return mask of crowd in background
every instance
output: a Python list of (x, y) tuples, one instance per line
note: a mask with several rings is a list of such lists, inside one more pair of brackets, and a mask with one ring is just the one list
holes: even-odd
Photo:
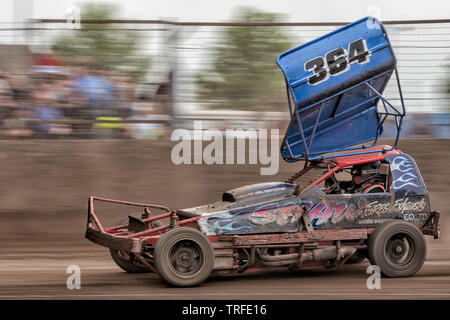
[[(87, 59), (75, 67), (66, 67), (62, 60), (49, 55), (41, 55), (36, 57), (28, 74), (8, 74), (0, 71), (0, 139), (41, 139), (56, 138), (135, 139), (158, 139), (170, 137), (170, 127), (174, 125), (167, 92), (163, 94), (157, 94), (159, 90), (139, 90), (140, 85), (137, 76), (129, 73), (103, 70)], [(424, 113), (420, 114), (407, 114), (400, 137), (427, 137), (446, 138), (450, 137), (450, 113)], [(271, 121), (264, 123), (263, 127), (278, 128), (282, 135), (290, 119), (286, 116), (286, 121)], [(383, 137), (395, 137), (396, 132), (394, 123), (386, 122)], [(183, 118), (178, 116), (178, 125), (187, 128), (192, 125), (192, 117), (183, 122)], [(236, 123), (241, 128), (253, 127), (257, 126), (256, 120), (244, 124), (242, 119)], [(215, 119), (214, 123), (215, 127), (232, 126), (229, 121)], [(238, 121), (240, 116), (236, 114)]]
[(76, 67), (66, 67), (60, 59), (50, 56), (41, 56), (36, 58), (29, 74), (24, 75), (0, 73), (0, 127), (1, 137), (10, 139), (49, 138), (138, 138), (156, 139), (167, 135), (167, 126), (164, 122), (154, 123), (125, 123), (119, 120), (148, 119), (167, 119), (164, 101), (160, 98), (143, 93), (139, 93), (137, 76), (123, 72), (103, 70), (92, 63), (87, 62)]

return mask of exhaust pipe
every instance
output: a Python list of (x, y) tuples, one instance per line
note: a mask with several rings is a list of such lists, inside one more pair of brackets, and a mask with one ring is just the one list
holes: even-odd
[[(257, 250), (258, 255), (264, 265), (271, 266), (280, 266), (293, 264), (297, 263), (299, 259), (299, 255), (298, 253), (279, 255), (270, 255), (264, 254), (259, 250)], [(323, 261), (327, 260), (336, 259), (338, 250), (335, 246), (327, 247), (304, 252), (302, 256), (302, 262), (311, 261)], [(353, 247), (344, 247), (339, 250), (339, 259), (349, 256), (351, 256), (355, 253), (357, 249)]]

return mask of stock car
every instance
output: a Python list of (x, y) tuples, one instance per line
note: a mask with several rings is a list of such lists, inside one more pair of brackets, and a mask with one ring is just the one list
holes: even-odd
[[(291, 120), (280, 150), (284, 160), (291, 163), (302, 162), (302, 168), (286, 181), (252, 184), (224, 192), (220, 200), (213, 203), (190, 208), (174, 209), (160, 205), (130, 202), (91, 196), (89, 200), (86, 238), (109, 249), (113, 260), (119, 267), (128, 272), (155, 272), (171, 286), (198, 286), (213, 273), (242, 273), (265, 269), (287, 268), (294, 270), (336, 267), (368, 259), (371, 264), (379, 266), (381, 273), (388, 277), (404, 277), (413, 275), (421, 268), (426, 257), (426, 243), (424, 234), (439, 239), (439, 211), (432, 211), (426, 186), (413, 158), (398, 149), (398, 141), (405, 110), (395, 57), (384, 26), (375, 18), (367, 17), (279, 55), (277, 62), (285, 76)], [(134, 207), (128, 216), (116, 226), (104, 228), (93, 206), (99, 201)], [(383, 132), (383, 125), (388, 117), (393, 117), (397, 132), (393, 146), (377, 143)], [(393, 74), (399, 91), (400, 105), (395, 107), (382, 93)], [(140, 207), (142, 212), (135, 214), (135, 207)]]

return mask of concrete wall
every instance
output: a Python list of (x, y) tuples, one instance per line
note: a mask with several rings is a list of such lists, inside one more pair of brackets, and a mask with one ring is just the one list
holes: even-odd
[[(199, 204), (219, 198), (222, 191), (245, 184), (267, 181), (282, 181), (300, 169), (301, 164), (287, 164), (280, 157), (280, 172), (273, 176), (260, 176), (259, 171), (260, 165), (174, 165), (170, 158), (172, 143), (164, 142), (125, 140), (116, 141), (74, 140), (61, 141), (55, 140), (43, 140), (41, 141), (0, 141), (0, 212), (9, 211), (31, 211), (35, 212), (84, 209), (89, 195), (93, 194), (108, 197), (138, 201), (154, 201), (175, 207)], [(450, 158), (450, 140), (442, 139), (403, 139), (399, 148), (415, 157), (431, 193), (446, 192), (450, 179), (448, 162)]]
[[(280, 172), (274, 176), (260, 176), (259, 165), (174, 165), (170, 158), (172, 143), (128, 140), (113, 141), (65, 140), (0, 141), (0, 240), (22, 239), (28, 237), (35, 240), (36, 245), (49, 240), (57, 240), (62, 245), (71, 245), (75, 242), (82, 244), (86, 243), (83, 237), (86, 218), (88, 195), (94, 195), (140, 202), (154, 202), (176, 208), (194, 206), (218, 200), (223, 191), (247, 184), (269, 181), (283, 181), (301, 168), (301, 164), (288, 164), (280, 159)], [(448, 190), (450, 183), (450, 171), (448, 162), (450, 158), (450, 140), (440, 139), (403, 139), (399, 148), (413, 156), (416, 160), (431, 194), (432, 208), (440, 210), (443, 214), (443, 243), (450, 242), (448, 232), (450, 225), (446, 216), (450, 201)], [(107, 224), (116, 222), (129, 213), (110, 206), (102, 208), (101, 216)]]

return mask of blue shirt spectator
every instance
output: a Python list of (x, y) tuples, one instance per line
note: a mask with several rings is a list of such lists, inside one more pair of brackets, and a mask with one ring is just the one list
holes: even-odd
[(90, 109), (90, 113), (93, 118), (100, 116), (107, 116), (111, 115), (110, 112), (103, 112), (106, 110), (111, 110), (115, 103), (116, 89), (107, 78), (98, 73), (94, 72), (75, 79), (75, 89), (79, 91)]

